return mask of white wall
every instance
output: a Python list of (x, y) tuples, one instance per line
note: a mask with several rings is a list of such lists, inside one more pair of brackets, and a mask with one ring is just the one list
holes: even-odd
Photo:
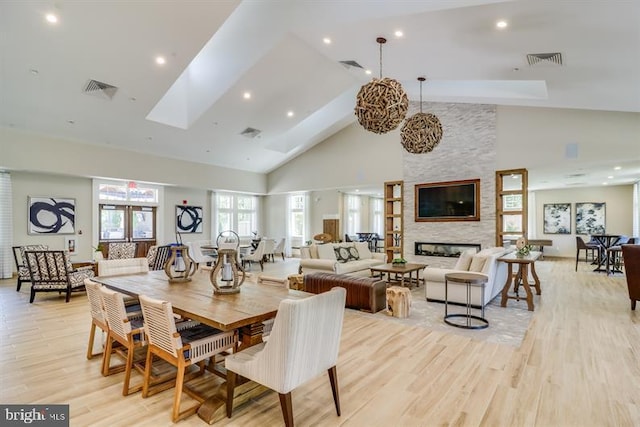
[[(633, 229), (632, 208), (633, 202), (633, 185), (608, 186), (539, 191), (535, 192), (535, 219), (537, 232), (533, 237), (543, 239), (549, 239), (553, 240), (553, 246), (544, 248), (544, 253), (551, 256), (570, 257), (575, 257), (576, 253), (575, 212), (575, 202), (606, 202), (605, 217), (606, 232), (612, 234), (620, 234), (633, 237)], [(544, 234), (543, 208), (546, 203), (571, 203), (571, 225), (572, 231), (571, 235), (549, 234)]]

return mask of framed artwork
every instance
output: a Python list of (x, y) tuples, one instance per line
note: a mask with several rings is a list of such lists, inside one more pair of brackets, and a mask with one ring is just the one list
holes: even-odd
[(75, 234), (75, 199), (69, 198), (43, 197), (34, 197), (28, 196), (28, 234), (36, 235), (55, 234)]
[(176, 233), (202, 233), (203, 212), (203, 208), (200, 206), (176, 205)]
[(581, 234), (585, 235), (590, 234), (605, 234), (606, 226), (605, 228), (606, 221), (605, 210), (606, 204), (604, 203), (576, 203), (576, 234)]
[(571, 234), (571, 203), (554, 203), (552, 204), (544, 204), (543, 206), (544, 234)]

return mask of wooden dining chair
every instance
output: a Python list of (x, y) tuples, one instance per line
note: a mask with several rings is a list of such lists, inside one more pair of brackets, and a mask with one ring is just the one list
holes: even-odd
[(337, 287), (327, 292), (299, 300), (284, 300), (280, 303), (273, 327), (268, 341), (248, 348), (236, 354), (230, 355), (224, 360), (227, 371), (227, 397), (226, 406), (227, 418), (232, 416), (234, 392), (237, 376), (243, 377), (268, 387), (278, 393), (286, 427), (294, 426), (291, 391), (323, 373), (328, 371), (337, 416), (341, 414), (336, 366), (342, 329), (346, 296), (346, 289)]
[[(151, 383), (150, 377), (153, 357), (156, 356), (173, 365), (177, 368), (172, 414), (173, 423), (187, 417), (196, 412), (204, 400), (203, 396), (186, 386), (185, 382), (194, 375), (187, 375), (187, 368), (193, 365), (199, 365), (198, 375), (204, 374), (206, 360), (228, 351), (236, 349), (238, 344), (238, 331), (223, 332), (214, 328), (201, 324), (182, 330), (177, 330), (171, 302), (154, 299), (141, 295), (140, 300), (145, 323), (144, 328), (148, 342), (148, 347), (145, 368), (142, 396), (148, 397)], [(180, 410), (181, 398), (183, 391), (199, 402), (185, 410)]]
[(282, 237), (274, 249), (273, 252), (274, 257), (278, 255), (282, 256), (283, 262), (285, 259), (285, 250), (286, 238)]

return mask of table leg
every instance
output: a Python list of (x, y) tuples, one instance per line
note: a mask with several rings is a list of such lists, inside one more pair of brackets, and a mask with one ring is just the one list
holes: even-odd
[(539, 278), (535, 270), (535, 262), (531, 263), (531, 272), (534, 279), (535, 284), (534, 284), (536, 291), (537, 295), (541, 295), (541, 291), (540, 282)]
[(263, 342), (262, 337), (264, 324), (261, 321), (260, 323), (256, 323), (240, 328), (240, 340), (243, 347), (249, 347)]
[(533, 295), (528, 282), (528, 264), (520, 264), (520, 268), (522, 275), (522, 284), (526, 292), (526, 299), (528, 307), (528, 311), (534, 311)]
[(510, 286), (513, 279), (513, 276), (512, 263), (508, 263), (508, 269), (507, 278), (504, 286), (502, 292), (501, 303), (501, 307), (506, 307), (506, 305), (508, 297), (508, 291)]

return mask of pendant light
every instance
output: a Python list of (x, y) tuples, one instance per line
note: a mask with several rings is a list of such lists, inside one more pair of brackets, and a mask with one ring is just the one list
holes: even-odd
[(419, 77), (420, 87), (420, 112), (407, 119), (401, 129), (401, 142), (406, 151), (416, 154), (426, 153), (431, 152), (440, 141), (443, 133), (442, 126), (438, 118), (432, 114), (422, 112), (422, 84), (426, 79), (423, 77)]

